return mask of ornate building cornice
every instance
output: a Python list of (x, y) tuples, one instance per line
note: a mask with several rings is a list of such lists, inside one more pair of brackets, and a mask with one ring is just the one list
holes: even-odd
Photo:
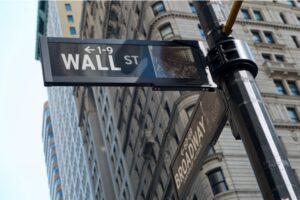
[(272, 22), (264, 21), (246, 20), (237, 19), (236, 22), (241, 25), (244, 26), (248, 26), (248, 25), (264, 27), (272, 28), (276, 30), (282, 29), (296, 31), (300, 31), (300, 26), (297, 25), (285, 24), (276, 23)]

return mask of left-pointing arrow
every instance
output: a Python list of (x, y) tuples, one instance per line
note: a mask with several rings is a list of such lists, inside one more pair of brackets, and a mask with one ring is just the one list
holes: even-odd
[(89, 53), (90, 53), (96, 49), (91, 49), (90, 46), (87, 46), (85, 49), (86, 52)]

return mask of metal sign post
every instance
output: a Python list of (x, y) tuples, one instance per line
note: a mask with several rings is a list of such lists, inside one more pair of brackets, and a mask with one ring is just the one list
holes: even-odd
[(52, 38), (42, 37), (40, 40), (44, 82), (46, 86), (86, 85), (101, 86), (151, 86), (157, 89), (161, 89), (178, 90), (186, 88), (190, 90), (205, 90), (217, 87), (210, 79), (210, 73), (205, 63), (203, 54), (199, 47), (198, 41), (174, 41), (170, 42), (164, 41), (113, 40), (91, 39)]
[(232, 120), (243, 142), (255, 174), (264, 199), (272, 200), (279, 199), (291, 199), (295, 200), (300, 199), (300, 187), (296, 177), (293, 173), (286, 155), (281, 146), (273, 124), (268, 114), (257, 86), (253, 78), (257, 73), (257, 67), (251, 56), (251, 52), (245, 43), (228, 37), (222, 30), (222, 28), (219, 24), (211, 5), (210, 1), (194, 1), (194, 2), (201, 25), (205, 33), (210, 50), (208, 56), (210, 63), (213, 76), (222, 88), (226, 96)]

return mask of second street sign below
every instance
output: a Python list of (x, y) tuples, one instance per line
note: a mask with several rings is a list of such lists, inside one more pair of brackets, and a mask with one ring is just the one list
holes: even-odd
[(102, 40), (88, 39), (88, 40), (64, 38), (52, 38), (42, 37), (40, 43), (41, 52), (44, 77), (44, 82), (46, 86), (84, 85), (115, 86), (150, 86), (158, 88), (169, 88), (178, 89), (182, 88), (197, 89), (206, 89), (215, 87), (215, 84), (211, 81), (209, 72), (206, 68), (203, 55), (200, 49), (197, 41), (175, 41), (171, 42), (163, 41), (111, 40)]

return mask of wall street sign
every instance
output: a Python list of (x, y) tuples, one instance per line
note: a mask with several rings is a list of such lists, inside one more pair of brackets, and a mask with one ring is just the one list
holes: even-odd
[(182, 139), (171, 165), (171, 172), (175, 187), (178, 199), (185, 199), (189, 189), (197, 176), (197, 174), (200, 170), (209, 150), (210, 146), (211, 145), (216, 142), (227, 120), (227, 106), (222, 99), (221, 92), (218, 90), (214, 92), (205, 92), (200, 96), (190, 120), (185, 130), (185, 134)]
[(115, 40), (81, 39), (41, 37), (40, 39), (41, 55), (44, 79), (44, 85), (49, 86), (86, 85), (105, 86), (151, 86), (157, 88), (169, 88), (178, 89), (182, 88), (197, 89), (203, 89), (214, 88), (216, 85), (211, 81), (209, 71), (206, 67), (205, 60), (199, 46), (198, 41), (157, 41)]

